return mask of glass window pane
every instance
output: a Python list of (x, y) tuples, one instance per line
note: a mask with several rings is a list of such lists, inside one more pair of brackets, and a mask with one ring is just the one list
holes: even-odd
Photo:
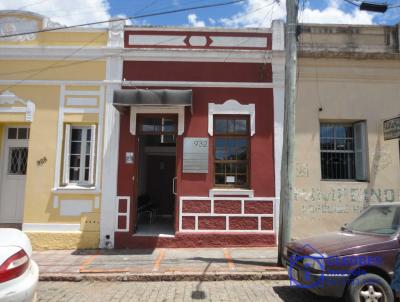
[(70, 153), (73, 154), (80, 154), (81, 152), (81, 143), (79, 142), (71, 142), (71, 148)]
[(355, 172), (354, 153), (329, 152), (321, 152), (321, 163), (322, 179), (337, 179), (341, 180), (350, 179), (355, 179)]
[(352, 126), (336, 125), (335, 126), (335, 137), (337, 138), (341, 138), (352, 137)]
[(176, 124), (174, 120), (172, 119), (163, 119), (163, 132), (175, 132), (176, 130)]
[(221, 163), (217, 163), (215, 166), (215, 173), (225, 173), (225, 165)]
[(239, 134), (246, 134), (247, 132), (247, 120), (241, 119), (243, 120), (235, 120), (235, 132)]
[(247, 159), (248, 143), (247, 139), (237, 139), (236, 142), (236, 152), (237, 160), (245, 160)]
[(27, 139), (28, 137), (28, 133), (27, 128), (19, 128), (18, 131), (18, 139)]
[(70, 158), (70, 167), (74, 167), (79, 168), (80, 166), (80, 155), (71, 155)]
[(226, 145), (226, 139), (217, 138), (215, 141), (216, 146), (215, 147), (216, 152), (215, 153), (215, 159), (218, 160), (222, 160), (226, 159), (225, 153), (226, 149), (225, 143)]
[(230, 164), (226, 164), (225, 166), (226, 168), (226, 173), (229, 174), (236, 174), (236, 164), (228, 163)]
[(225, 119), (215, 119), (215, 133), (218, 134), (223, 134), (227, 133), (227, 120)]
[(222, 173), (222, 175), (220, 174), (216, 174), (215, 177), (215, 183), (218, 184), (225, 184), (225, 177)]
[(71, 132), (71, 140), (74, 141), (81, 141), (82, 137), (82, 129), (73, 128)]
[(85, 158), (85, 167), (88, 168), (90, 167), (90, 155), (86, 155)]
[(323, 138), (333, 138), (334, 136), (334, 127), (330, 125), (321, 124), (320, 129), (320, 137)]
[(85, 177), (84, 175), (85, 181), (89, 181), (89, 169), (85, 169)]
[(240, 174), (245, 173), (243, 174), (247, 173), (247, 164), (238, 164), (236, 165), (237, 167), (237, 173), (242, 173)]
[(235, 120), (229, 119), (227, 121), (228, 133), (231, 134), (235, 132)]
[(17, 128), (9, 128), (8, 131), (8, 139), (16, 139), (17, 137)]
[(144, 132), (156, 132), (156, 125), (161, 126), (161, 119), (157, 119), (159, 120), (158, 122), (156, 118), (145, 118), (142, 120), (141, 129)]
[(91, 129), (87, 129), (86, 131), (87, 131), (86, 141), (90, 142), (91, 140), (91, 131), (92, 133)]
[(77, 168), (70, 168), (70, 181), (79, 181), (79, 169)]
[(236, 182), (237, 185), (242, 185), (242, 186), (247, 184), (247, 176), (245, 175), (237, 175)]
[(321, 146), (321, 150), (333, 150), (334, 148), (334, 139), (332, 138), (321, 138), (320, 144)]

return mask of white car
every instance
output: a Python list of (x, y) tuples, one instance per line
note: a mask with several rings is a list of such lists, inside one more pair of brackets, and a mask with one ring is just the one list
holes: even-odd
[(30, 240), (23, 232), (16, 229), (4, 228), (0, 230), (0, 302), (10, 302), (33, 301), (35, 298), (36, 288), (38, 284), (39, 276), (39, 269), (37, 264), (31, 259), (32, 251)]

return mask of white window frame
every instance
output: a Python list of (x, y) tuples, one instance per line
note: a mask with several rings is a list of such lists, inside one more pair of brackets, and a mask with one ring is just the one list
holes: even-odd
[[(91, 125), (83, 125), (65, 124), (64, 149), (63, 174), (62, 180), (63, 186), (77, 186), (88, 187), (95, 186), (95, 179), (96, 145), (96, 133), (97, 127), (95, 124)], [(85, 167), (86, 147), (86, 143), (81, 144), (80, 156), (81, 156), (79, 176), (79, 181), (70, 181), (70, 162), (71, 136), (71, 131), (74, 129), (79, 129), (84, 130), (91, 129), (91, 137), (90, 144), (91, 148), (90, 153), (89, 174), (89, 178), (86, 182), (85, 177)], [(81, 141), (86, 142), (87, 131), (82, 131), (82, 136)]]

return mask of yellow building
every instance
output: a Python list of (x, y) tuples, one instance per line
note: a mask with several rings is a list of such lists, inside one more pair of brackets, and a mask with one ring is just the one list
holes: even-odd
[(374, 203), (400, 201), (400, 176), (399, 139), (385, 140), (383, 126), (384, 121), (400, 115), (400, 71), (398, 26), (304, 25), (300, 38), (298, 90), (296, 108), (295, 185), (295, 197), (293, 209), (292, 236), (298, 238), (329, 231), (338, 230), (343, 224), (349, 222), (367, 206)]
[(99, 246), (100, 217), (102, 182), (101, 178), (104, 138), (105, 109), (107, 105), (107, 98), (111, 100), (109, 88), (114, 80), (120, 80), (120, 65), (116, 59), (122, 43), (123, 23), (116, 21), (108, 28), (78, 28), (51, 30), (62, 26), (40, 15), (21, 11), (0, 11), (0, 220), (0, 225), (21, 226), (31, 239), (34, 248), (95, 248)]

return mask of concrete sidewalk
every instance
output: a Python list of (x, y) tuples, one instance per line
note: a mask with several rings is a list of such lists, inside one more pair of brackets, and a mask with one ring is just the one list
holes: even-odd
[(286, 270), (277, 266), (277, 248), (224, 248), (190, 249), (170, 249), (136, 250), (62, 250), (34, 251), (33, 258), (40, 266), (40, 280), (45, 281), (70, 281), (93, 280), (102, 281), (106, 280), (115, 281), (174, 281), (183, 280), (187, 281), (198, 280), (238, 280), (287, 279)]

